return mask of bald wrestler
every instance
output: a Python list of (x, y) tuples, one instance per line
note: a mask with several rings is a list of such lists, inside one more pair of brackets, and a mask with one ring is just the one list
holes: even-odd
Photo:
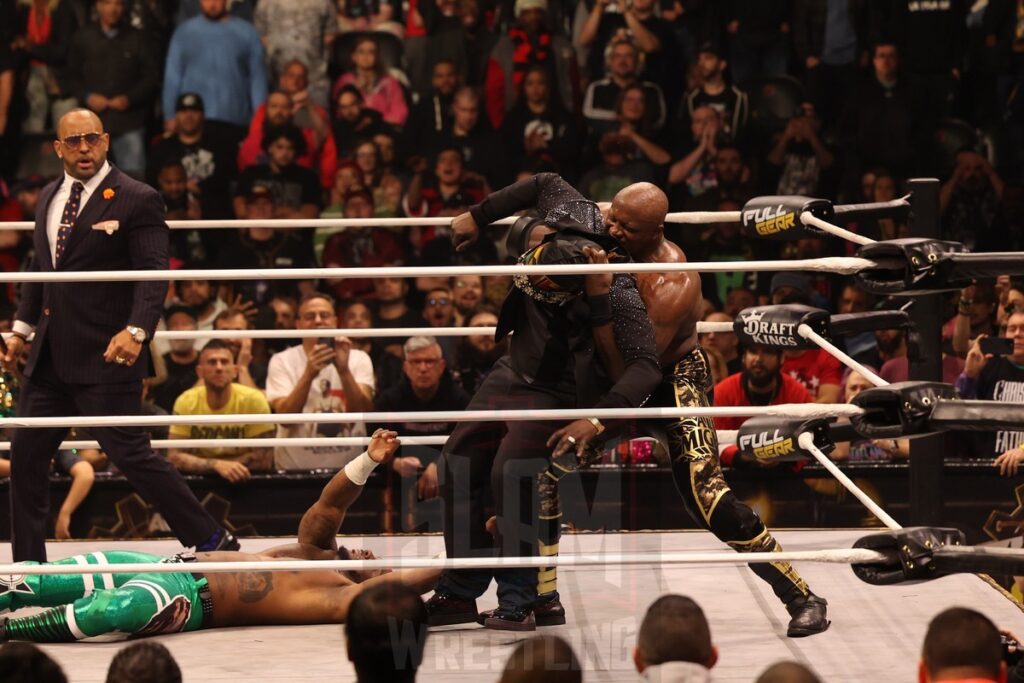
[(95, 552), (58, 561), (54, 565), (96, 565), (96, 573), (83, 575), (11, 576), (0, 584), (0, 610), (13, 610), (31, 605), (52, 608), (27, 617), (0, 619), (0, 641), (69, 642), (112, 634), (137, 637), (233, 626), (344, 623), (352, 600), (369, 586), (400, 581), (422, 592), (434, 587), (439, 570), (417, 570), (350, 572), (323, 571), (214, 573), (207, 576), (189, 572), (183, 564), (182, 573), (116, 574), (116, 565), (131, 563), (186, 563), (196, 561), (234, 562), (289, 559), (304, 560), (375, 559), (372, 551), (350, 550), (338, 545), (336, 537), (349, 506), (358, 498), (369, 475), (378, 464), (389, 461), (400, 444), (395, 432), (377, 429), (366, 451), (339, 471), (325, 487), (318, 501), (305, 513), (299, 525), (297, 543), (274, 547), (257, 554), (226, 552), (182, 554), (167, 558), (141, 553), (121, 551)]
[[(710, 418), (682, 418), (668, 426), (674, 481), (693, 520), (739, 552), (780, 551), (781, 547), (754, 511), (733, 494), (721, 471), (715, 427)], [(707, 356), (697, 342), (696, 325), (702, 314), (701, 282), (698, 273), (638, 273), (637, 286), (652, 321), (664, 379), (653, 405), (684, 407), (706, 407), (713, 385)], [(681, 263), (687, 260), (681, 248), (664, 238), (664, 221), (669, 204), (664, 192), (651, 183), (636, 183), (621, 190), (606, 209), (607, 233), (616, 239), (637, 263)], [(811, 592), (807, 584), (789, 563), (751, 563), (751, 570), (770, 584), (791, 615), (787, 633), (791, 638), (812, 635), (828, 629), (827, 602)], [(598, 347), (614, 378), (620, 363), (614, 345), (608, 343), (608, 329), (599, 329), (594, 331)], [(611, 275), (587, 278), (588, 297), (607, 290)], [(606, 255), (588, 248), (588, 255), (594, 263), (608, 263)]]

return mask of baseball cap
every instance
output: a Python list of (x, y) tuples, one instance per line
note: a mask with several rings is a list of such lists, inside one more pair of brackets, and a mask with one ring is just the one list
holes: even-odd
[(202, 98), (199, 94), (192, 92), (188, 92), (179, 96), (176, 102), (175, 111), (189, 110), (204, 111), (204, 104)]
[(717, 41), (707, 40), (701, 43), (697, 49), (698, 54), (703, 53), (708, 53), (712, 54), (720, 59), (724, 59), (726, 56), (721, 46)]
[(794, 272), (781, 272), (776, 274), (771, 278), (770, 291), (773, 293), (780, 288), (787, 287), (793, 288), (804, 292), (809, 293), (811, 287), (809, 278), (802, 274)]

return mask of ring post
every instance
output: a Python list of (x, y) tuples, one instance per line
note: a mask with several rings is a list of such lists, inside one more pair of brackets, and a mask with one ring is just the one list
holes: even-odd
[[(910, 526), (935, 526), (941, 524), (943, 508), (943, 479), (945, 435), (938, 434), (910, 440), (909, 486)], [(910, 315), (919, 337), (919, 358), (909, 362), (909, 379), (925, 381), (942, 381), (941, 335), (942, 315), (942, 294), (916, 296)], [(915, 237), (940, 238), (939, 181), (933, 178), (919, 178), (909, 180), (911, 199), (910, 234)]]

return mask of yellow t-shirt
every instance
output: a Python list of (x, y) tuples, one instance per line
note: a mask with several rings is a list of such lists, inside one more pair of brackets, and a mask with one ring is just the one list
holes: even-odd
[[(231, 387), (231, 397), (224, 407), (217, 410), (211, 409), (207, 401), (206, 387), (201, 384), (182, 393), (175, 402), (173, 409), (173, 415), (263, 414), (269, 414), (271, 410), (266, 398), (261, 391), (235, 383)], [(256, 438), (273, 433), (275, 426), (270, 424), (226, 424), (186, 425), (171, 425), (168, 438), (179, 439)], [(253, 448), (221, 447), (206, 447), (187, 449), (192, 454), (201, 457), (224, 459), (237, 459)]]

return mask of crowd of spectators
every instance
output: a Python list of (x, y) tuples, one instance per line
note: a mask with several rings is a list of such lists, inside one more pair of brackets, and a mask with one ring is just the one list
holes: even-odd
[[(902, 195), (912, 175), (939, 176), (943, 235), (981, 251), (1022, 247), (1024, 116), (1024, 17), (1009, 0), (982, 3), (836, 0), (580, 0), (510, 0), (377, 2), (305, 0), (0, 0), (0, 221), (33, 219), (40, 189), (59, 169), (46, 152), (58, 116), (76, 106), (94, 110), (111, 136), (111, 161), (160, 190), (170, 219), (250, 219), (267, 225), (230, 230), (173, 230), (172, 267), (238, 269), (499, 263), (509, 258), (496, 238), (455, 254), (446, 227), (281, 229), (271, 219), (454, 216), (516, 178), (547, 171), (560, 172), (594, 200), (607, 200), (628, 183), (650, 179), (668, 190), (673, 210), (737, 210), (755, 194), (805, 194), (844, 202), (885, 201)], [(157, 343), (157, 376), (148, 385), (149, 411), (183, 414), (461, 409), (504, 347), (483, 336), (368, 339), (178, 341)], [(163, 328), (170, 331), (491, 326), (510, 281), (502, 277), (396, 279), (182, 281), (169, 288)], [(735, 261), (738, 270), (702, 277), (708, 321), (724, 321), (755, 303), (806, 303), (842, 313), (892, 306), (839, 277), (788, 273), (773, 277), (741, 270), (746, 259), (809, 258), (850, 253), (842, 241), (751, 242), (735, 223), (668, 228), (692, 261)], [(944, 365), (948, 380), (978, 398), (1019, 398), (1024, 348), (1021, 287), (1005, 279), (979, 283), (948, 302)], [(740, 347), (730, 333), (704, 336), (714, 366), (716, 405), (849, 400), (865, 378), (845, 373), (829, 354)], [(257, 471), (339, 467), (356, 452), (347, 446), (175, 450), (168, 454), (179, 468), (241, 482)], [(891, 381), (906, 377), (914, 346), (906, 330), (885, 330), (844, 340), (849, 353)], [(302, 424), (181, 428), (173, 436), (362, 436), (370, 426), (329, 417)], [(435, 454), (407, 448), (393, 467), (420, 500), (437, 491)], [(967, 441), (963, 454), (997, 459), (1007, 472), (1024, 459), (1021, 432)], [(32, 258), (28, 233), (0, 230), (0, 269), (19, 270)], [(905, 443), (865, 444), (839, 450), (852, 460), (902, 457)], [(875, 239), (907, 235), (905, 221), (863, 220), (849, 228)], [(984, 335), (1016, 338), (1012, 349), (995, 356), (977, 346)], [(445, 434), (451, 424), (409, 425), (405, 433)], [(7, 286), (0, 295), (7, 320), (18, 290)]]
[[(359, 683), (414, 683), (430, 643), (426, 607), (414, 589), (401, 584), (379, 584), (359, 594), (351, 604), (344, 630), (346, 651)], [(1020, 683), (1024, 678), (1020, 646), (1014, 633), (999, 629), (988, 617), (972, 608), (952, 607), (939, 612), (928, 624), (918, 662), (918, 680), (922, 683), (941, 681), (968, 683)], [(720, 658), (709, 620), (701, 606), (690, 597), (668, 593), (656, 599), (640, 617), (631, 659), (639, 680), (669, 683), (708, 683), (714, 679), (713, 670)], [(497, 679), (498, 683), (584, 683), (587, 669), (567, 640), (558, 635), (542, 635), (517, 641)], [(121, 649), (112, 659), (106, 679), (107, 683), (180, 683), (184, 676), (168, 648), (154, 641), (141, 641)], [(8, 643), (0, 649), (0, 670), (10, 683), (67, 683), (69, 679), (58, 664), (34, 644)], [(741, 659), (757, 683), (821, 683), (824, 679), (805, 664), (790, 660), (777, 661), (766, 668), (748, 656)]]

